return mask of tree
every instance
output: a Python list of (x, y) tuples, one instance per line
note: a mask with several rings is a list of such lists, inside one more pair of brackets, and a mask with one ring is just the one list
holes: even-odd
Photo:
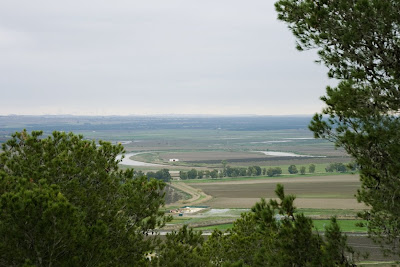
[(253, 167), (255, 170), (255, 174), (256, 176), (260, 176), (262, 174), (262, 170), (260, 166), (253, 166)]
[(133, 170), (122, 171), (118, 169), (117, 155), (123, 152), (122, 146), (100, 141), (98, 146), (94, 141), (83, 140), (83, 136), (56, 132), (46, 138), (42, 138), (42, 132), (36, 130), (30, 134), (24, 131), (14, 134), (2, 147), (3, 151), (0, 156), (0, 263), (9, 266), (22, 265), (27, 262), (34, 265), (75, 266), (104, 266), (115, 265), (142, 265), (147, 262), (146, 253), (153, 250), (158, 241), (154, 238), (145, 238), (146, 233), (164, 224), (166, 219), (159, 209), (164, 204), (163, 182), (145, 177), (133, 178)]
[(212, 179), (217, 178), (218, 178), (218, 170), (215, 169), (211, 171), (210, 174), (211, 178), (214, 178)]
[(342, 163), (332, 163), (330, 164), (325, 168), (326, 172), (341, 172), (343, 173), (347, 171), (347, 170), (346, 166)]
[(347, 172), (347, 170), (346, 166), (342, 163), (337, 163), (336, 168), (338, 172), (343, 172), (341, 173)]
[(223, 172), (222, 170), (223, 174), (224, 177), (227, 176), (226, 173), (226, 169), (228, 162), (226, 160), (222, 160), (221, 163), (223, 167)]
[(329, 225), (325, 227), (325, 233), (326, 243), (325, 247), (327, 254), (328, 261), (334, 260), (339, 266), (343, 266), (347, 263), (346, 252), (353, 254), (354, 250), (347, 245), (347, 236), (341, 234), (340, 227), (337, 222), (336, 217), (332, 217)]
[(359, 168), (358, 164), (352, 161), (353, 162), (348, 163), (346, 167), (347, 167), (347, 169), (354, 172), (359, 170)]
[(180, 179), (184, 180), (188, 179), (188, 175), (187, 172), (181, 171), (179, 172), (180, 178)]
[(280, 176), (278, 175), (282, 174), (282, 169), (279, 167), (270, 167), (267, 171), (267, 176), (271, 177), (274, 176)]
[(224, 175), (228, 177), (232, 177), (234, 172), (235, 172), (235, 169), (229, 166), (228, 165), (225, 169)]
[(313, 224), (311, 219), (296, 211), (294, 204), (295, 196), (285, 194), (283, 185), (278, 184), (275, 191), (278, 199), (267, 202), (263, 199), (252, 207), (251, 212), (242, 214), (240, 218), (234, 222), (233, 228), (229, 230), (224, 234), (217, 230), (210, 237), (204, 245), (203, 252), (211, 262), (229, 266), (240, 263), (244, 266), (351, 266), (352, 262), (345, 257), (346, 253), (353, 253), (346, 243), (346, 237), (342, 235), (335, 220), (332, 220), (332, 226), (327, 227), (328, 235), (326, 243), (317, 233), (313, 233)]
[(160, 170), (155, 173), (155, 177), (153, 177), (159, 180), (161, 180), (165, 182), (170, 182), (171, 178), (171, 176), (169, 172), (169, 169), (162, 169)]
[[(355, 160), (360, 169), (361, 189), (357, 192), (358, 199), (372, 208), (364, 214), (364, 218), (369, 220), (368, 231), (376, 241), (394, 244), (400, 236), (400, 201), (392, 201), (400, 198), (398, 174), (400, 171), (400, 153), (398, 142), (400, 135), (400, 118), (398, 114), (400, 107), (400, 36), (399, 32), (400, 22), (400, 2), (393, 0), (382, 1), (372, 0), (355, 1), (341, 0), (328, 1), (298, 0), (280, 0), (275, 4), (278, 12), (278, 18), (288, 23), (289, 27), (297, 38), (297, 48), (301, 50), (317, 48), (321, 60), (329, 69), (328, 75), (340, 81), (336, 87), (327, 87), (326, 94), (321, 99), (327, 104), (321, 114), (316, 114), (311, 123), (310, 128), (317, 138), (325, 138), (344, 148)], [(400, 254), (397, 246), (393, 246), (392, 253)]]
[(295, 174), (298, 173), (297, 167), (294, 165), (290, 165), (288, 168), (288, 172), (291, 174)]
[(134, 177), (141, 177), (146, 175), (142, 172), (144, 171), (138, 170), (140, 171), (134, 171)]
[(156, 173), (152, 171), (150, 171), (146, 173), (146, 175), (149, 179), (154, 178), (155, 180), (156, 176)]
[(198, 179), (202, 179), (204, 175), (204, 171), (200, 170), (199, 172), (198, 170), (197, 176), (198, 174)]
[(315, 164), (310, 164), (309, 167), (309, 173), (314, 173), (315, 172), (315, 168), (316, 168)]
[(268, 169), (266, 173), (268, 174), (266, 175), (270, 177), (274, 176), (274, 171), (272, 167), (268, 168)]
[[(83, 218), (77, 209), (65, 198), (57, 187), (47, 185), (46, 181), (42, 180), (37, 183), (33, 183), (25, 179), (18, 178), (18, 183), (13, 190), (2, 194), (0, 198), (0, 235), (1, 239), (0, 244), (0, 251), (3, 253), (0, 256), (0, 265), (5, 266), (21, 265), (28, 261), (32, 264), (40, 266), (46, 266), (63, 263), (67, 265), (75, 265), (79, 262), (76, 257), (80, 255), (76, 253), (83, 241), (80, 237), (85, 234), (84, 227), (82, 223)], [(15, 183), (14, 177), (10, 177), (2, 173), (1, 178), (2, 182)]]
[(179, 231), (173, 231), (172, 233), (168, 233), (166, 237), (166, 241), (157, 249), (157, 255), (152, 261), (152, 266), (172, 266), (170, 267), (181, 266), (183, 267), (188, 266), (200, 267), (211, 266), (208, 260), (202, 253), (202, 246), (204, 241), (201, 231), (194, 231), (185, 224)]
[(239, 176), (246, 176), (247, 172), (247, 169), (243, 167), (242, 168), (238, 168)]
[(197, 175), (197, 170), (195, 169), (191, 169), (191, 170), (187, 172), (188, 179), (196, 179), (198, 174)]
[(300, 168), (300, 172), (303, 176), (306, 172), (306, 167), (304, 166), (303, 166)]
[(256, 175), (256, 171), (257, 172), (255, 168), (253, 167), (255, 166), (249, 166), (247, 170), (247, 175), (250, 176)]

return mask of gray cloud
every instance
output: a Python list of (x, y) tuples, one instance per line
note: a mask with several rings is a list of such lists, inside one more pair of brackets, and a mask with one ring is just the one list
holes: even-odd
[(5, 1), (0, 9), (0, 85), (3, 101), (0, 110), (0, 114), (43, 114), (47, 113), (92, 114), (216, 113), (221, 114), (307, 114), (319, 111), (322, 105), (319, 98), (328, 82), (325, 68), (314, 64), (315, 52), (300, 53), (296, 51), (293, 37), (284, 24), (277, 21), (272, 1), (234, 1), (230, 0), (212, 1), (93, 1), (25, 1)]

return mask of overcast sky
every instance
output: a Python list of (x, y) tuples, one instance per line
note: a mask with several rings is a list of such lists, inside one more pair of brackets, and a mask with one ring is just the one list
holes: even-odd
[(71, 0), (65, 1), (13, 0), (0, 2), (0, 79), (1, 97), (0, 114), (50, 114), (101, 115), (156, 114), (248, 114), (271, 115), (310, 114), (320, 111), (323, 104), (318, 98), (325, 93), (326, 85), (333, 82), (328, 80), (325, 67), (314, 63), (316, 52), (298, 52), (295, 48), (295, 41), (286, 25), (278, 21), (272, 0), (171, 0), (145, 1), (141, 0), (113, 1), (90, 0), (80, 1)]

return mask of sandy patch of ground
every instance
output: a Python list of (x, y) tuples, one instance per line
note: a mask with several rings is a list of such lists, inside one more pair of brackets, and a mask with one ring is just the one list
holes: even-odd
[(173, 206), (178, 204), (181, 205), (183, 204), (188, 205), (195, 205), (208, 201), (213, 198), (212, 197), (212, 196), (205, 194), (202, 190), (194, 188), (182, 182), (176, 182), (169, 184), (173, 187), (177, 189), (185, 192), (191, 195), (191, 198), (183, 201), (181, 201), (174, 203), (169, 204), (168, 206)]

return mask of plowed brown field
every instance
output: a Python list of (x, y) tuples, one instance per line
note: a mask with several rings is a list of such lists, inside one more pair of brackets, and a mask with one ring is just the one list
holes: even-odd
[(203, 190), (207, 195), (210, 195), (214, 198), (202, 204), (208, 205), (214, 208), (250, 208), (263, 197), (267, 199), (276, 197), (274, 191), (278, 182), (284, 185), (286, 194), (293, 194), (297, 196), (295, 203), (296, 207), (303, 208), (334, 209), (365, 209), (365, 205), (358, 203), (354, 195), (360, 186), (359, 175), (338, 175), (336, 176), (324, 176), (285, 178), (277, 178), (258, 180), (248, 180), (224, 182), (200, 183), (193, 183), (189, 186)]

